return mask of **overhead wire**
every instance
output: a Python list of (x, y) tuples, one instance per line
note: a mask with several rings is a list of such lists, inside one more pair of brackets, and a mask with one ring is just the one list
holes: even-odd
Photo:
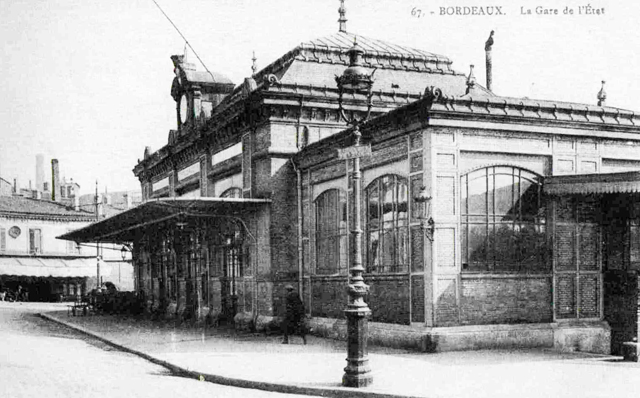
[(176, 25), (155, 0), (152, 0), (157, 7), (167, 19), (179, 34), (184, 40), (186, 45), (192, 50), (194, 54), (211, 77), (215, 83), (215, 78), (212, 73), (207, 67), (188, 40)]

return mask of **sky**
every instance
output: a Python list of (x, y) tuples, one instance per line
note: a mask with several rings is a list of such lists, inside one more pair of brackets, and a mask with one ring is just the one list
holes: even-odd
[[(154, 151), (167, 144), (169, 130), (176, 128), (175, 103), (169, 94), (174, 70), (169, 56), (185, 52), (185, 42), (152, 0), (4, 0), (0, 2), (0, 36), (3, 40), (0, 62), (0, 177), (24, 187), (35, 183), (36, 153), (45, 155), (45, 181), (50, 181), (50, 159), (58, 158), (62, 175), (80, 184), (82, 194), (93, 193), (97, 180), (100, 192), (141, 189), (132, 171), (148, 145)], [(485, 85), (484, 44), (491, 30), (495, 30), (493, 53), (493, 91), (498, 95), (567, 101), (595, 104), (602, 80), (606, 80), (607, 105), (640, 111), (640, 82), (637, 78), (640, 61), (640, 35), (636, 33), (640, 2), (622, 1), (437, 0), (345, 0), (348, 32), (449, 56), (456, 71), (466, 73), (472, 63), (479, 83)], [(337, 33), (339, 0), (155, 0), (185, 36), (209, 70), (224, 74), (237, 84), (250, 74), (254, 50), (259, 70), (304, 41)], [(190, 49), (186, 56), (201, 70), (205, 70)], [(558, 14), (536, 14), (543, 9), (556, 9)], [(601, 13), (585, 15), (583, 5)], [(486, 15), (454, 15), (474, 11)]]

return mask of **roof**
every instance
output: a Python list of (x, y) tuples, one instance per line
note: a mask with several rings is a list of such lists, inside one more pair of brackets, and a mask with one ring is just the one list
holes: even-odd
[(191, 217), (206, 217), (235, 218), (272, 202), (267, 199), (223, 198), (161, 198), (145, 202), (133, 208), (82, 228), (57, 237), (59, 239), (69, 240), (79, 242), (110, 242), (115, 243), (132, 242), (135, 236), (149, 226), (155, 224), (176, 222)]
[[(339, 32), (332, 35), (304, 42), (265, 67), (253, 76), (258, 85), (265, 89), (265, 80), (279, 83), (268, 85), (270, 90), (278, 91), (281, 86), (291, 85), (332, 91), (337, 90), (335, 76), (342, 74), (349, 63), (347, 52), (353, 45), (355, 39), (364, 52), (362, 64), (365, 68), (375, 69), (373, 90), (382, 99), (384, 93), (390, 94), (389, 98), (402, 97), (408, 98), (422, 95), (426, 87), (431, 86), (439, 87), (452, 95), (463, 96), (466, 91), (466, 76), (451, 69), (452, 60), (445, 56), (358, 35), (350, 33)], [(214, 115), (222, 115), (234, 104), (243, 99), (243, 85), (239, 84), (234, 90), (214, 111)], [(493, 95), (489, 90), (476, 83), (476, 90), (486, 96)]]
[(196, 71), (196, 65), (187, 61), (185, 55), (174, 55), (170, 57), (174, 65), (174, 67), (179, 69), (183, 77), (189, 82), (213, 84), (220, 84), (224, 85), (229, 84), (233, 84), (231, 80), (222, 74), (220, 73), (208, 71)]
[[(362, 67), (376, 69), (374, 76), (374, 90), (402, 93), (422, 93), (427, 86), (434, 85), (439, 86), (456, 95), (464, 95), (466, 88), (466, 78), (464, 74), (455, 72), (452, 68), (452, 60), (446, 56), (345, 32), (339, 32), (332, 35), (304, 42), (256, 74), (256, 82), (271, 74), (275, 74), (283, 84), (293, 84), (332, 88), (336, 87), (335, 76), (342, 74), (349, 61), (347, 52), (353, 45), (355, 40), (363, 50)], [(485, 95), (492, 95), (488, 90), (477, 84), (477, 90)]]
[[(33, 277), (91, 277), (96, 275), (97, 269), (97, 261), (95, 257), (87, 258), (66, 258), (60, 257), (56, 258), (28, 257), (13, 256), (11, 257), (0, 257), (0, 275), (32, 276)], [(109, 274), (111, 266), (101, 260), (100, 265), (102, 273)]]
[(346, 32), (339, 32), (335, 34), (301, 43), (298, 47), (302, 56), (322, 59), (322, 53), (332, 53), (344, 54), (345, 61), (349, 61), (345, 51), (351, 48), (355, 42), (364, 50), (363, 65), (371, 67), (418, 70), (423, 69), (431, 69), (450, 73), (454, 72), (449, 68), (452, 62), (448, 57), (425, 51), (399, 45)]
[(229, 78), (220, 73), (214, 72), (200, 71), (196, 71), (184, 70), (188, 81), (192, 82), (203, 83), (231, 84), (233, 83)]
[(631, 172), (612, 173), (598, 174), (590, 174), (568, 175), (546, 177), (544, 181), (543, 188), (544, 192), (551, 195), (567, 195), (621, 193), (640, 193), (640, 171), (635, 171)]
[(83, 210), (77, 211), (73, 208), (60, 203), (50, 201), (27, 198), (20, 196), (0, 196), (0, 215), (24, 218), (52, 218), (63, 219), (71, 221), (91, 221), (95, 220), (94, 213)]

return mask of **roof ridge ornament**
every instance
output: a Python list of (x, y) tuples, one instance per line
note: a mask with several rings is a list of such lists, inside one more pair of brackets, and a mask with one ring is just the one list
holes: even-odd
[(598, 103), (596, 104), (599, 106), (605, 106), (606, 99), (607, 95), (604, 89), (605, 82), (603, 79), (602, 84), (600, 91), (597, 94)]
[(256, 76), (255, 75), (257, 71), (257, 62), (256, 64), (257, 59), (255, 53), (255, 51), (253, 51), (252, 62), (252, 68), (251, 66), (252, 72), (252, 76)]
[(473, 70), (474, 70), (474, 66), (472, 63), (470, 66), (470, 70), (466, 83), (467, 87), (466, 92), (465, 94), (469, 94), (474, 91), (476, 82), (476, 78), (475, 78)]
[(340, 0), (340, 6), (338, 10), (340, 16), (338, 21), (339, 23), (339, 32), (346, 33), (347, 33), (346, 26), (347, 19), (346, 18), (346, 9), (344, 5), (344, 0)]
[(438, 102), (443, 95), (441, 89), (435, 86), (429, 86), (425, 88), (424, 96), (429, 104), (430, 105), (435, 102)]

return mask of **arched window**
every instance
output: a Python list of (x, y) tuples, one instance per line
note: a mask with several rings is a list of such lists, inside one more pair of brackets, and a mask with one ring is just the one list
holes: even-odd
[(337, 189), (330, 189), (318, 196), (314, 202), (316, 214), (316, 274), (339, 274), (346, 273), (348, 260), (347, 248), (348, 242), (347, 220), (346, 197), (345, 192)]
[(226, 190), (219, 196), (222, 198), (242, 198), (242, 189), (240, 188), (230, 188)]
[(406, 179), (396, 175), (385, 175), (374, 180), (366, 189), (366, 245), (367, 249), (366, 264), (366, 272), (370, 273), (407, 272), (409, 263), (408, 246), (408, 187)]
[(535, 174), (517, 167), (503, 166), (495, 166), (473, 171), (461, 177), (461, 227), (462, 271), (491, 272), (542, 272), (547, 270), (545, 232), (545, 211), (543, 199), (541, 178)]

